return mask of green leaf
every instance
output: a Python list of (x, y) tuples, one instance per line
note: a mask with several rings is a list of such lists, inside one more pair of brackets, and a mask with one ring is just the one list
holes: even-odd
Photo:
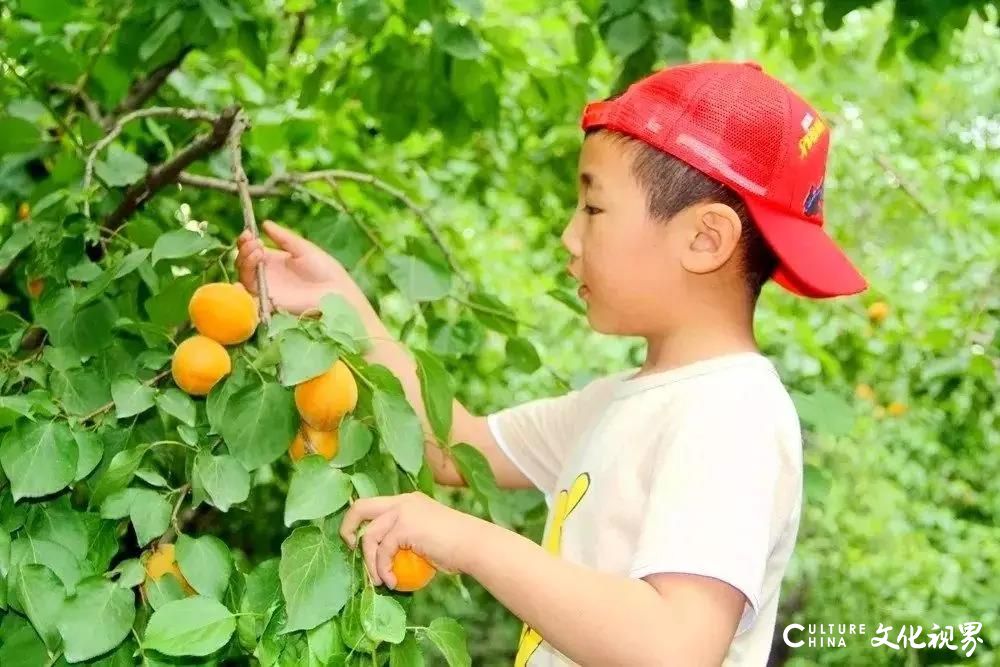
[(291, 391), (274, 383), (262, 385), (253, 385), (240, 390), (229, 399), (226, 405), (221, 426), (222, 435), (231, 452), (244, 467), (251, 470), (275, 461), (286, 452), (296, 433), (299, 425), (299, 418)]
[(283, 604), (281, 596), (281, 582), (279, 578), (279, 559), (271, 559), (261, 563), (247, 576), (245, 591), (239, 607), (241, 615), (238, 621), (238, 629), (241, 640), (251, 647), (255, 646), (263, 633), (272, 610)]
[(193, 474), (216, 507), (226, 513), (232, 505), (242, 502), (248, 498), (250, 486), (250, 476), (244, 467), (233, 457), (229, 455), (213, 456), (204, 452), (200, 452), (195, 456)]
[(41, 146), (43, 142), (39, 129), (36, 125), (20, 118), (8, 116), (0, 118), (0, 156), (15, 153), (22, 153), (32, 151)]
[(400, 467), (412, 474), (416, 474), (422, 464), (424, 451), (423, 432), (419, 420), (412, 407), (404, 397), (377, 388), (373, 391), (372, 406), (379, 433), (383, 443)]
[(491, 498), (496, 496), (499, 492), (494, 474), (486, 457), (478, 450), (470, 445), (463, 443), (458, 443), (450, 448), (450, 452), (463, 478), (482, 503), (487, 510)]
[(143, 648), (155, 650), (170, 656), (203, 656), (215, 652), (227, 643), (235, 630), (236, 620), (232, 613), (217, 600), (201, 596), (194, 596), (170, 602), (155, 611), (149, 620), (143, 642)]
[(344, 655), (345, 648), (341, 638), (336, 619), (331, 619), (314, 628), (307, 631), (307, 641), (311, 655), (322, 665), (333, 664), (335, 656), (339, 661), (346, 659)]
[(169, 502), (158, 492), (151, 489), (139, 488), (127, 488), (109, 495), (101, 505), (101, 514), (103, 518), (116, 519), (128, 515), (134, 527), (139, 544), (143, 546), (164, 533), (169, 526), (172, 508)]
[[(358, 343), (367, 337), (367, 332), (356, 309), (348, 303), (344, 297), (338, 294), (331, 293), (324, 296), (320, 299), (319, 306), (321, 313), (321, 322), (326, 332), (335, 340), (348, 347), (356, 347)], [(367, 347), (367, 342), (361, 345), (362, 350)]]
[(856, 415), (852, 405), (837, 394), (825, 389), (821, 389), (811, 394), (793, 391), (791, 395), (800, 419), (811, 427), (815, 432), (835, 437), (840, 437), (849, 434), (853, 428)]
[(370, 497), (374, 497), (380, 495), (378, 488), (369, 475), (358, 472), (350, 475), (351, 481), (359, 497), (365, 498)]
[(182, 573), (189, 583), (199, 594), (221, 600), (228, 586), (233, 567), (232, 557), (228, 547), (217, 537), (208, 534), (196, 539), (183, 534), (176, 541), (176, 556), (178, 565)]
[(361, 624), (366, 634), (374, 641), (396, 644), (403, 641), (406, 631), (406, 613), (402, 606), (393, 598), (375, 593), (372, 588), (366, 587), (362, 594), (361, 603)]
[(107, 157), (103, 160), (98, 160), (95, 165), (95, 171), (98, 177), (111, 187), (128, 186), (140, 180), (145, 176), (148, 166), (144, 159), (126, 150), (117, 144), (113, 144), (108, 148)]
[(81, 582), (74, 596), (68, 599), (59, 617), (58, 629), (64, 643), (64, 655), (69, 662), (78, 662), (94, 658), (109, 651), (120, 644), (130, 634), (136, 611), (134, 593), (101, 577), (93, 577)]
[(74, 593), (77, 584), (81, 577), (81, 560), (65, 547), (59, 544), (47, 540), (35, 539), (29, 537), (15, 539), (11, 544), (10, 557), (10, 569), (15, 572), (21, 566), (32, 563), (44, 565), (55, 573), (70, 594)]
[(10, 483), (12, 495), (15, 501), (28, 497), (45, 496), (62, 490), (74, 480), (77, 471), (78, 449), (69, 426), (63, 421), (47, 421), (27, 424), (20, 422), (6, 435), (0, 448), (0, 463)]
[(285, 387), (293, 386), (322, 374), (331, 367), (338, 357), (337, 347), (332, 342), (325, 340), (315, 340), (303, 331), (299, 330), (291, 330), (282, 334), (280, 344), (281, 366), (281, 382)]
[(391, 256), (387, 259), (389, 277), (406, 298), (414, 302), (431, 301), (443, 298), (448, 294), (451, 288), (451, 275), (444, 269), (414, 256), (406, 255), (404, 256)]
[(186, 595), (179, 580), (174, 575), (167, 573), (157, 579), (147, 582), (145, 586), (146, 596), (152, 608), (156, 610), (173, 601), (184, 599)]
[(456, 58), (466, 60), (478, 59), (482, 54), (482, 46), (477, 36), (466, 26), (439, 21), (433, 27), (433, 38), (435, 42), (442, 50)]
[(279, 573), (288, 616), (284, 632), (310, 629), (330, 619), (342, 609), (348, 598), (351, 578), (351, 570), (345, 546), (339, 536), (331, 539), (315, 526), (304, 526), (294, 530), (282, 544)]
[(144, 445), (126, 449), (115, 454), (105, 471), (94, 480), (90, 501), (90, 507), (99, 507), (108, 496), (126, 487), (132, 479), (150, 446)]
[(0, 530), (0, 611), (7, 609), (7, 577), (10, 569), (11, 557), (11, 541), (9, 533), (5, 530)]
[(471, 667), (471, 660), (468, 651), (465, 631), (458, 622), (450, 618), (438, 618), (431, 622), (425, 633), (427, 637), (438, 649), (444, 655), (449, 667)]
[(182, 229), (165, 233), (158, 238), (152, 249), (152, 261), (154, 265), (164, 259), (177, 259), (192, 256), (216, 245), (215, 241), (211, 238), (186, 229)]
[(30, 511), (25, 526), (26, 534), (35, 540), (47, 540), (63, 546), (80, 560), (87, 554), (89, 542), (88, 529), (84, 519), (84, 514), (73, 509), (70, 505), (68, 497), (64, 495), (54, 501), (33, 506)]
[(136, 476), (152, 486), (158, 487), (164, 489), (170, 488), (170, 484), (159, 471), (151, 467), (141, 466), (136, 472)]
[(176, 418), (183, 423), (189, 426), (194, 427), (196, 423), (196, 406), (193, 400), (186, 394), (180, 390), (175, 388), (169, 388), (156, 396), (156, 403), (163, 412)]
[[(34, 242), (36, 233), (35, 229), (28, 225), (18, 225), (0, 247), (0, 272), (5, 272), (12, 262), (25, 250)], [(2, 154), (2, 145), (3, 139), (0, 139), (0, 154)], [(0, 133), (2, 133), (2, 120), (0, 120)]]
[(330, 462), (331, 466), (341, 468), (354, 464), (365, 456), (371, 448), (373, 437), (372, 433), (362, 422), (351, 415), (345, 415), (340, 422), (338, 429), (338, 449), (336, 454)]
[(131, 377), (120, 376), (112, 382), (111, 390), (112, 397), (116, 407), (116, 416), (120, 419), (135, 416), (154, 406), (155, 389)]
[(176, 34), (184, 19), (184, 14), (180, 9), (167, 15), (146, 38), (142, 41), (138, 52), (141, 60), (147, 61), (157, 54), (170, 37)]
[(4, 667), (38, 667), (47, 663), (49, 659), (48, 651), (35, 630), (29, 622), (16, 615), (10, 614), (3, 619), (2, 628), (4, 632), (0, 649), (0, 664)]
[(100, 438), (95, 433), (78, 429), (73, 431), (73, 437), (77, 446), (77, 467), (74, 480), (78, 481), (87, 477), (96, 467), (100, 462), (103, 456), (104, 446)]
[(574, 43), (577, 56), (577, 61), (582, 65), (586, 65), (590, 63), (596, 50), (596, 45), (592, 27), (588, 22), (581, 22), (576, 25), (574, 31)]
[(425, 661), (418, 642), (413, 634), (407, 634), (402, 642), (391, 646), (389, 663), (394, 667), (425, 667)]
[(513, 312), (502, 301), (486, 293), (479, 292), (469, 295), (469, 302), (475, 306), (471, 310), (477, 319), (482, 322), (484, 326), (508, 336), (516, 335), (518, 330), (518, 322)]
[(26, 564), (21, 567), (17, 581), (17, 594), (21, 607), (47, 646), (52, 649), (58, 645), (59, 636), (56, 626), (56, 621), (65, 600), (65, 589), (55, 574), (48, 568), (39, 564)]
[(541, 361), (535, 348), (528, 340), (520, 337), (513, 337), (508, 339), (505, 345), (505, 349), (507, 360), (517, 369), (526, 373), (532, 373), (541, 367)]
[(413, 350), (418, 365), (417, 372), (420, 384), (422, 398), (429, 421), (435, 434), (440, 441), (445, 443), (449, 441), (452, 422), (454, 391), (452, 380), (445, 368), (435, 356), (425, 350)]
[(62, 372), (53, 372), (50, 378), (52, 393), (62, 405), (66, 412), (78, 416), (86, 415), (104, 406), (111, 398), (109, 385), (99, 372), (93, 369), (78, 368)]
[(142, 583), (146, 577), (144, 566), (137, 557), (120, 562), (110, 573), (119, 575), (116, 584), (120, 587), (126, 589), (130, 589)]
[(642, 13), (634, 12), (617, 19), (609, 26), (606, 39), (607, 48), (612, 55), (624, 59), (641, 49), (651, 38), (652, 32), (647, 19)]
[(351, 485), (350, 478), (341, 471), (331, 466), (321, 455), (307, 455), (297, 463), (290, 482), (284, 510), (284, 521), (286, 526), (291, 526), (295, 521), (319, 519), (335, 512), (345, 505), (350, 498)]
[(228, 29), (233, 25), (233, 15), (231, 11), (217, 0), (199, 0), (202, 9), (209, 18), (213, 26), (220, 30)]
[(20, 416), (33, 419), (32, 413), (35, 404), (34, 401), (26, 396), (15, 395), (11, 396), (0, 396), (0, 429), (11, 427)]
[(582, 315), (586, 314), (586, 308), (579, 300), (566, 291), (557, 289), (551, 289), (546, 294), (556, 300), (565, 305), (573, 311)]
[(188, 312), (187, 305), (194, 292), (201, 283), (201, 278), (197, 275), (186, 275), (172, 281), (160, 292), (146, 300), (144, 307), (153, 323), (168, 328), (180, 325), (188, 319)]

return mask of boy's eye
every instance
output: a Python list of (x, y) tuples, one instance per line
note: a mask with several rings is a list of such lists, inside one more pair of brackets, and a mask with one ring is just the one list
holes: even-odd
[(595, 215), (601, 212), (601, 209), (590, 205), (584, 205), (584, 211), (589, 215)]

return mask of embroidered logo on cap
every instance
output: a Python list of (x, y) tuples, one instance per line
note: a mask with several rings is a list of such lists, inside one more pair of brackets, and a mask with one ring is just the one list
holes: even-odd
[(818, 214), (822, 207), (824, 186), (821, 182), (818, 186), (811, 186), (804, 201), (803, 212), (809, 216), (814, 216)]

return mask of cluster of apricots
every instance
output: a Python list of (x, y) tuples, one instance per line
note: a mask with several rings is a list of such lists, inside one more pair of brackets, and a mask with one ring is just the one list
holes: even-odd
[[(171, 371), (176, 385), (190, 395), (204, 396), (233, 369), (227, 346), (239, 345), (252, 337), (259, 323), (257, 307), (254, 299), (240, 283), (218, 283), (203, 284), (193, 294), (188, 305), (189, 317), (197, 333), (180, 343), (172, 356)], [(294, 401), (301, 420), (300, 427), (288, 449), (291, 460), (297, 461), (309, 454), (317, 454), (329, 460), (335, 457), (339, 449), (339, 428), (344, 416), (355, 408), (358, 400), (358, 384), (348, 365), (338, 359), (324, 373), (295, 385)], [(407, 549), (400, 549), (393, 558), (393, 571), (397, 580), (396, 591), (414, 591), (425, 586), (435, 574), (435, 568), (421, 556)], [(147, 576), (155, 579), (167, 571), (178, 577), (183, 587), (186, 583), (175, 566), (172, 545), (164, 544), (151, 554), (147, 563)]]

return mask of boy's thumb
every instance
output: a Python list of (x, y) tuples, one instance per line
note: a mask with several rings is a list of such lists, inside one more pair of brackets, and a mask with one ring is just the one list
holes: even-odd
[(263, 223), (263, 231), (282, 249), (291, 252), (308, 248), (311, 244), (305, 239), (291, 230), (281, 226), (271, 220), (265, 220)]

